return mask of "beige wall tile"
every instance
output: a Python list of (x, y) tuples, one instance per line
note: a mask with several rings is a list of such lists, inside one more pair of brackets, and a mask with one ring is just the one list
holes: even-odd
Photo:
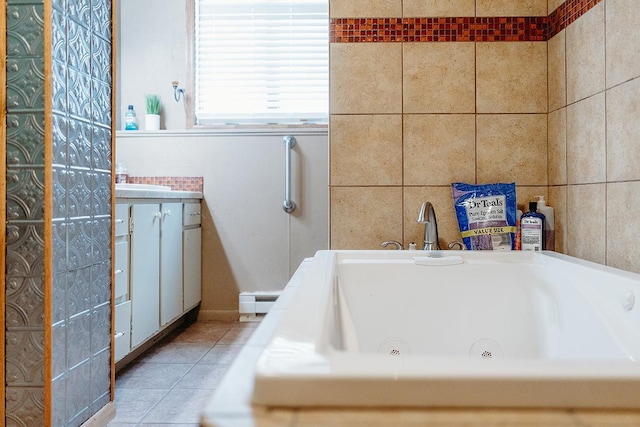
[(606, 153), (605, 130), (605, 94), (601, 93), (571, 105), (567, 106), (567, 180), (569, 184), (604, 182), (606, 178)]
[(403, 43), (403, 104), (405, 113), (473, 113), (475, 109), (475, 43), (459, 42), (461, 43)]
[(402, 193), (402, 187), (330, 187), (330, 249), (381, 249), (381, 242), (391, 239), (402, 241), (403, 226)]
[(447, 245), (453, 241), (461, 241), (461, 237), (453, 203), (451, 186), (429, 187), (404, 187), (404, 233), (406, 246), (410, 242), (415, 242), (420, 250), (424, 244), (424, 225), (417, 223), (418, 216), (422, 203), (428, 201), (432, 203), (435, 212), (438, 225), (439, 243), (442, 249), (447, 249)]
[(403, 17), (468, 17), (475, 16), (475, 0), (403, 0)]
[(402, 113), (402, 47), (400, 43), (339, 43), (330, 45), (330, 110), (332, 114), (359, 114)]
[(387, 17), (402, 17), (402, 0), (329, 0), (329, 12), (331, 18), (360, 17), (376, 17), (380, 18)]
[(521, 209), (523, 213), (529, 211), (529, 202), (535, 201), (539, 200), (535, 196), (544, 196), (546, 201), (548, 198), (548, 187), (544, 186), (532, 186), (516, 185), (517, 199), (517, 209)]
[(548, 41), (548, 97), (549, 111), (553, 111), (566, 106), (566, 60), (565, 39), (566, 31), (564, 30)]
[(547, 0), (520, 0), (516, 1), (512, 0), (476, 0), (476, 16), (547, 16)]
[(566, 29), (566, 38), (567, 96), (567, 103), (570, 104), (604, 90), (605, 86), (605, 43), (604, 20), (604, 8), (605, 2), (601, 2), (586, 13)]
[(606, 83), (608, 88), (640, 75), (640, 11), (637, 0), (607, 0), (606, 5)]
[(587, 185), (569, 185), (567, 191), (567, 203), (566, 246), (568, 255), (603, 264), (605, 263), (606, 195), (606, 184), (591, 184)]
[(477, 113), (544, 113), (548, 112), (547, 91), (547, 53), (546, 42), (488, 42), (476, 44), (476, 63)]
[(607, 155), (607, 181), (640, 180), (640, 145), (637, 140), (640, 133), (640, 87), (640, 79), (636, 79), (609, 90), (606, 95), (607, 109), (606, 113)]
[(453, 182), (475, 182), (475, 115), (467, 115), (404, 115), (403, 131), (404, 135), (404, 185), (449, 185)]
[(402, 185), (402, 115), (332, 115), (330, 125), (330, 181), (331, 185)]
[(607, 187), (607, 265), (626, 270), (640, 273), (640, 247), (637, 238), (640, 227), (637, 222), (633, 220), (635, 213), (640, 212), (640, 181), (633, 182), (609, 183)]
[(561, 185), (567, 183), (566, 131), (566, 107), (549, 113), (548, 118), (548, 159), (549, 181), (549, 185)]
[(548, 0), (548, 14), (550, 14), (556, 10), (559, 6), (565, 2), (565, 0)]
[(566, 212), (567, 198), (567, 186), (551, 186), (549, 189), (549, 194), (547, 204), (548, 205), (554, 208), (554, 219), (555, 241), (555, 251), (557, 252), (566, 253), (566, 228), (567, 216)]
[(479, 183), (506, 182), (515, 182), (520, 185), (547, 185), (547, 114), (531, 114), (509, 115), (477, 115), (477, 178)]

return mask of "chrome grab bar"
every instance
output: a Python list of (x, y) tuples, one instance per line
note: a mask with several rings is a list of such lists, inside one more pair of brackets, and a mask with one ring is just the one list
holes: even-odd
[(283, 142), (286, 146), (285, 157), (285, 199), (282, 206), (284, 211), (287, 213), (292, 213), (296, 208), (296, 204), (291, 198), (291, 150), (295, 147), (297, 140), (292, 136), (288, 135), (283, 138)]

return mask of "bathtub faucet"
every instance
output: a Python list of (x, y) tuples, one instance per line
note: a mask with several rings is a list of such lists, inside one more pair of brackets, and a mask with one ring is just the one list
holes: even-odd
[(431, 203), (427, 201), (422, 204), (417, 221), (417, 222), (424, 225), (424, 250), (439, 250), (441, 249), (438, 242), (438, 235), (436, 215), (433, 207)]

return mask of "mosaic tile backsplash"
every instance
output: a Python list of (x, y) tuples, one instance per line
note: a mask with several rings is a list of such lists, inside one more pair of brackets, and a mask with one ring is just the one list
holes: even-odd
[(136, 177), (132, 176), (128, 178), (128, 182), (135, 184), (141, 184), (162, 185), (171, 187), (172, 190), (177, 191), (203, 192), (203, 177), (156, 177), (158, 176), (150, 177)]
[[(6, 398), (5, 425), (30, 425), (79, 426), (110, 401), (111, 223), (111, 1), (55, 0), (51, 2), (32, 0), (8, 0), (7, 5), (7, 257), (5, 269), (6, 281)], [(51, 75), (45, 75), (45, 51), (51, 51)], [(50, 197), (53, 211), (45, 213), (45, 200)], [(52, 99), (45, 102), (45, 88), (51, 86)], [(45, 318), (46, 304), (51, 304), (52, 319)], [(45, 368), (46, 352), (51, 354), (52, 367)], [(45, 258), (45, 247), (51, 247), (51, 259)], [(51, 329), (51, 342), (46, 341), (45, 329)], [(51, 226), (51, 242), (44, 231)], [(45, 155), (49, 149), (52, 154), (51, 163)], [(48, 411), (53, 419), (44, 419)], [(44, 20), (49, 13), (52, 21)]]

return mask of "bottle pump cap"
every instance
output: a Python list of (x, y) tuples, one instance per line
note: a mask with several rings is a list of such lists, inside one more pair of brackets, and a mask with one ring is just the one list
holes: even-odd
[(540, 195), (541, 196), (533, 196), (537, 198), (538, 198), (537, 203), (540, 206), (546, 206), (546, 204), (544, 196)]

